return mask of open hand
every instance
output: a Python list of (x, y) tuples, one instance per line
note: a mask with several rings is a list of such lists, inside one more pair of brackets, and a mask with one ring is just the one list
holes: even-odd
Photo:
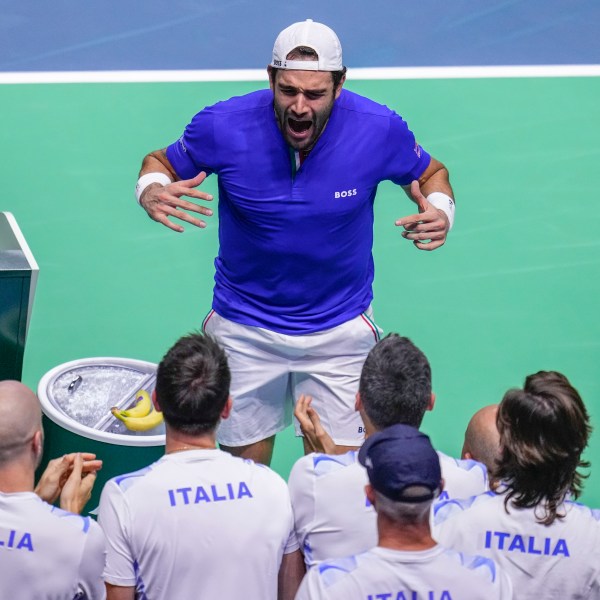
[(184, 196), (212, 202), (213, 196), (196, 189), (206, 178), (206, 173), (202, 172), (195, 177), (187, 180), (176, 181), (164, 186), (157, 183), (149, 185), (144, 191), (140, 199), (140, 203), (150, 217), (154, 220), (177, 232), (185, 231), (183, 227), (170, 220), (174, 217), (201, 228), (206, 228), (206, 222), (189, 214), (184, 211), (191, 211), (206, 216), (212, 216), (213, 211), (208, 208), (187, 200), (183, 199)]
[(410, 195), (417, 204), (420, 213), (398, 219), (394, 225), (404, 227), (402, 234), (403, 237), (412, 241), (417, 248), (430, 251), (442, 246), (445, 242), (450, 226), (447, 215), (442, 210), (438, 209), (429, 203), (426, 198), (422, 193), (418, 181), (414, 180), (411, 184)]

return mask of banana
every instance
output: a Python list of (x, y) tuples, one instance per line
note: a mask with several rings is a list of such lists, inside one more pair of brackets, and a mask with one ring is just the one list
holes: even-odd
[(112, 414), (118, 419), (122, 421), (129, 430), (134, 431), (146, 431), (155, 428), (163, 422), (163, 417), (162, 412), (154, 410), (142, 417), (132, 417), (123, 414), (127, 411), (121, 411), (114, 406), (111, 410)]
[(122, 416), (136, 418), (143, 417), (149, 414), (152, 409), (152, 404), (151, 399), (147, 391), (142, 389), (137, 392), (136, 397), (136, 404), (129, 409), (120, 411)]

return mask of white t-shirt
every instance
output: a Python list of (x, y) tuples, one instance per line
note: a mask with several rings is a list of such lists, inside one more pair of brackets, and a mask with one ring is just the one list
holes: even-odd
[[(315, 453), (304, 456), (295, 463), (288, 480), (294, 514), (296, 533), (307, 565), (311, 566), (324, 560), (363, 552), (377, 544), (376, 514), (365, 495), (364, 488), (368, 481), (366, 470), (358, 461), (358, 451), (353, 450), (341, 455), (330, 455)], [(487, 472), (484, 465), (475, 461), (456, 460), (439, 453), (447, 497), (467, 497), (487, 490)]]
[(269, 468), (215, 449), (185, 451), (166, 455), (145, 469), (109, 480), (101, 494), (98, 520), (106, 533), (108, 551), (105, 581), (117, 586), (135, 586), (140, 594), (146, 593), (154, 600), (172, 600), (176, 598), (244, 598), (248, 600), (275, 600), (277, 596), (277, 577), (283, 554), (295, 551), (299, 547), (293, 529), (293, 515), (285, 481)]
[(511, 581), (492, 560), (481, 557), (470, 557), (437, 545), (429, 550), (408, 552), (376, 547), (362, 554), (324, 562), (311, 568), (303, 580), (295, 600), (457, 600), (461, 599), (478, 600), (509, 600), (513, 597)]
[(59, 509), (44, 502), (33, 492), (0, 493), (0, 598), (8, 600), (70, 600), (74, 598), (90, 600), (105, 599), (105, 588), (102, 576), (105, 558), (105, 540), (99, 525), (89, 517), (84, 517)]
[(489, 489), (488, 482), (487, 468), (484, 464), (474, 460), (456, 459), (446, 455), (438, 451), (442, 475), (444, 482), (444, 488), (436, 502), (457, 498), (466, 498), (486, 492)]
[(434, 536), (440, 543), (464, 552), (475, 553), (491, 557), (501, 565), (512, 579), (520, 599), (600, 599), (600, 512), (573, 502), (564, 502), (559, 512), (566, 515), (564, 519), (557, 519), (548, 527), (535, 520), (535, 509), (518, 509), (510, 506), (508, 514), (505, 509), (504, 494), (488, 493), (462, 501), (450, 501), (437, 505), (434, 509)]

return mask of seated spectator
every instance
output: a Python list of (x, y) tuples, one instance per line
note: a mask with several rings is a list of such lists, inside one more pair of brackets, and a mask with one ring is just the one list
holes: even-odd
[(461, 457), (466, 460), (474, 460), (484, 464), (488, 472), (488, 479), (491, 479), (490, 474), (494, 472), (500, 449), (500, 437), (496, 423), (497, 417), (498, 405), (494, 404), (482, 408), (476, 412), (470, 420), (466, 429), (464, 442)]
[(588, 414), (580, 396), (563, 374), (541, 371), (526, 378), (524, 388), (508, 390), (498, 408), (498, 425), (501, 449), (496, 474), (500, 483), (495, 491), (463, 501), (447, 501), (435, 507), (435, 536), (442, 544), (461, 550), (492, 557), (506, 569), (521, 599), (600, 599), (600, 513), (573, 501), (581, 493), (583, 477), (577, 468), (590, 466), (580, 458), (591, 433)]
[(89, 498), (95, 475), (93, 471), (84, 472), (82, 455), (74, 454), (53, 462), (46, 471), (38, 487), (39, 494), (54, 502), (60, 495), (61, 506), (69, 508), (74, 512), (68, 512), (50, 505), (34, 493), (34, 476), (41, 459), (43, 447), (42, 415), (38, 399), (31, 390), (19, 382), (6, 380), (0, 384), (0, 598), (14, 600), (69, 598), (101, 599), (105, 597), (105, 588), (102, 578), (105, 556), (105, 542), (101, 529), (93, 520), (73, 513), (81, 510)]
[(489, 559), (468, 556), (439, 546), (430, 535), (430, 508), (442, 485), (439, 458), (426, 435), (407, 425), (396, 425), (368, 437), (359, 452), (359, 461), (366, 469), (369, 482), (366, 487), (366, 494), (377, 514), (378, 545), (364, 553), (324, 562), (310, 569), (299, 590), (296, 600), (327, 600), (424, 599), (447, 600), (462, 598), (473, 600), (512, 599), (512, 585), (507, 576)]
[(166, 430), (166, 455), (148, 467), (110, 480), (101, 493), (99, 521), (107, 536), (108, 552), (105, 578), (109, 600), (129, 600), (140, 597), (162, 600), (201, 598), (276, 600), (279, 591), (281, 599), (293, 598), (304, 569), (294, 532), (292, 509), (285, 481), (267, 467), (233, 456), (216, 448), (216, 429), (221, 419), (228, 418), (233, 402), (229, 394), (230, 374), (225, 353), (209, 335), (193, 334), (182, 338), (169, 350), (158, 366), (154, 397), (155, 407), (163, 412)]
[[(304, 397), (298, 401), (295, 412), (306, 440), (316, 449), (321, 451), (300, 458), (293, 467), (288, 481), (294, 510), (296, 532), (308, 566), (326, 559), (364, 551), (376, 544), (376, 516), (372, 506), (365, 497), (364, 486), (367, 480), (366, 472), (358, 462), (358, 452), (353, 450), (341, 455), (326, 454), (335, 451), (335, 445), (321, 426), (318, 415), (310, 405), (310, 398)], [(376, 344), (368, 355), (362, 370), (356, 404), (365, 426), (367, 436), (392, 425), (400, 423), (420, 428), (426, 410), (433, 410), (434, 398), (431, 387), (431, 370), (427, 358), (409, 339), (395, 334), (390, 334)], [(487, 490), (486, 466), (474, 461), (458, 461), (438, 452), (445, 484), (444, 497), (467, 497)]]

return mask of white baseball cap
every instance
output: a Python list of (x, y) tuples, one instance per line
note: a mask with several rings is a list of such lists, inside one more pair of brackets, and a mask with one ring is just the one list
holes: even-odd
[[(275, 41), (271, 66), (282, 69), (330, 71), (339, 71), (343, 69), (341, 44), (335, 32), (330, 28), (323, 24), (309, 20), (295, 23), (285, 29), (280, 33)], [(318, 56), (318, 61), (305, 60), (286, 60), (287, 55), (296, 47), (305, 46), (314, 50)]]

